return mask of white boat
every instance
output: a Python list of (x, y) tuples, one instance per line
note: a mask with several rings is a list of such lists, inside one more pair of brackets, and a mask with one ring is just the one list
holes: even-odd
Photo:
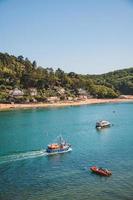
[(47, 155), (51, 155), (65, 153), (72, 151), (71, 145), (67, 143), (66, 142), (62, 137), (61, 135), (59, 138), (59, 141), (57, 143), (53, 143), (48, 145), (46, 150), (47, 154)]
[(105, 120), (101, 120), (101, 121), (96, 122), (96, 128), (100, 129), (101, 128), (110, 127), (111, 125), (111, 123), (110, 122)]

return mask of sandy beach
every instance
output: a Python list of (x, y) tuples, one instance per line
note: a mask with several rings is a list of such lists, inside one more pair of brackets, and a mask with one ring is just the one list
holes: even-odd
[(21, 109), (35, 108), (39, 108), (56, 107), (73, 106), (87, 105), (91, 104), (95, 104), (110, 103), (114, 103), (129, 102), (133, 102), (133, 97), (132, 95), (130, 96), (125, 96), (124, 98), (110, 99), (93, 99), (95, 98), (85, 100), (77, 101), (62, 101), (55, 103), (36, 103), (20, 104), (0, 104), (0, 111), (4, 110)]

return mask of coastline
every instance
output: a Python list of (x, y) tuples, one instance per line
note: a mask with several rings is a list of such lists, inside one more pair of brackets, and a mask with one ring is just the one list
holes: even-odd
[(111, 103), (116, 103), (129, 102), (133, 102), (133, 96), (126, 96), (126, 98), (109, 99), (96, 99), (94, 98), (85, 100), (75, 101), (62, 101), (54, 103), (36, 103), (20, 104), (2, 104), (1, 102), (0, 107), (0, 111), (8, 110), (21, 109), (39, 108), (58, 107), (73, 106), (87, 105), (94, 104)]

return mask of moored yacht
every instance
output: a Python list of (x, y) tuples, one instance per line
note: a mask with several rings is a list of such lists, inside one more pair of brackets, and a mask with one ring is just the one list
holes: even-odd
[(62, 153), (66, 153), (72, 151), (71, 145), (67, 143), (66, 142), (62, 137), (61, 135), (59, 138), (59, 141), (57, 143), (53, 143), (48, 145), (46, 151), (48, 155), (58, 154)]
[(110, 122), (105, 120), (101, 120), (101, 121), (96, 122), (96, 128), (99, 128), (97, 129), (101, 128), (110, 127), (111, 125), (111, 123)]

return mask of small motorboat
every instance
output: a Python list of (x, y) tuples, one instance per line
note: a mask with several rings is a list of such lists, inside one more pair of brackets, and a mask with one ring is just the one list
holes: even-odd
[(111, 126), (111, 123), (110, 122), (105, 120), (101, 120), (101, 121), (96, 122), (96, 128), (99, 129), (109, 127)]
[(57, 143), (53, 143), (48, 145), (46, 151), (47, 155), (51, 155), (65, 153), (72, 151), (71, 145), (67, 143), (66, 142), (62, 137), (61, 135), (59, 138), (59, 141)]
[(101, 168), (95, 167), (97, 166), (92, 166), (90, 169), (92, 172), (102, 176), (108, 176), (112, 175), (112, 172), (107, 169), (104, 169), (100, 167)]

